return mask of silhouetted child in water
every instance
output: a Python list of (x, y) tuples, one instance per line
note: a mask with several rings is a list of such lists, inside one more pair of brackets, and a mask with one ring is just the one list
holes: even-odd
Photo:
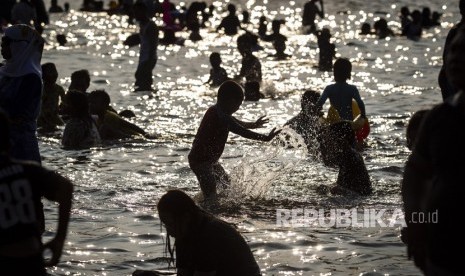
[(67, 109), (69, 117), (64, 130), (62, 140), (62, 144), (65, 149), (79, 149), (88, 148), (96, 145), (101, 142), (100, 136), (95, 122), (89, 112), (89, 104), (87, 95), (81, 92), (75, 91), (71, 91), (66, 94), (64, 102), (68, 106)]
[(257, 101), (260, 99), (264, 98), (265, 96), (264, 94), (260, 92), (260, 83), (256, 81), (245, 82), (244, 89), (245, 101)]
[[(76, 91), (81, 92), (87, 95), (88, 95), (87, 89), (89, 88), (91, 79), (90, 78), (90, 74), (88, 70), (84, 69), (80, 70), (78, 70), (73, 72), (71, 75), (71, 82), (67, 93), (69, 93), (69, 91)], [(69, 108), (69, 104), (65, 106), (64, 101), (62, 101), (59, 107), (59, 111), (60, 115), (62, 115), (63, 120), (67, 120), (69, 116), (67, 109)]]
[(221, 67), (222, 60), (220, 55), (218, 52), (214, 52), (212, 53), (211, 53), (209, 58), (212, 67), (210, 71), (210, 76), (207, 82), (205, 83), (210, 83), (211, 81), (211, 86), (214, 87), (220, 86), (223, 82), (229, 79), (227, 73), (225, 69)]
[[(316, 31), (316, 26), (315, 22), (316, 16), (317, 14), (320, 18), (324, 18), (324, 12), (323, 1), (321, 0), (310, 0), (304, 6), (302, 18), (302, 26), (309, 29), (307, 29), (307, 33), (312, 33)], [(319, 1), (320, 5), (320, 9), (316, 4), (317, 1)]]
[(56, 67), (54, 63), (46, 63), (41, 66), (42, 68), (43, 89), (42, 98), (42, 103), (40, 112), (37, 123), (41, 130), (46, 132), (55, 130), (58, 125), (63, 125), (63, 121), (61, 119), (59, 115), (59, 104), (60, 100), (63, 101), (65, 94), (65, 90), (59, 85), (56, 82), (58, 78), (58, 73)]
[(360, 194), (361, 195), (368, 195), (372, 193), (372, 188), (371, 181), (369, 176), (362, 155), (354, 148), (355, 140), (355, 136), (350, 123), (348, 122), (339, 122), (329, 126), (326, 132), (326, 142), (330, 151), (327, 153), (331, 163), (335, 164), (339, 169), (336, 185), (330, 188), (330, 192), (333, 194), (347, 194), (349, 190)]
[(252, 54), (252, 46), (250, 40), (245, 36), (239, 36), (237, 42), (237, 46), (239, 51), (243, 58), (239, 75), (235, 79), (240, 81), (241, 79), (245, 77), (246, 81), (255, 81), (262, 82), (262, 75), (261, 64), (258, 58)]
[(254, 122), (242, 122), (231, 115), (238, 110), (244, 99), (244, 93), (241, 86), (234, 81), (228, 80), (219, 87), (217, 99), (217, 103), (209, 108), (206, 112), (201, 122), (196, 135), (190, 152), (188, 156), (189, 165), (195, 174), (199, 182), (203, 195), (205, 199), (214, 199), (217, 194), (217, 185), (229, 186), (230, 181), (229, 177), (219, 162), (219, 159), (222, 154), (230, 131), (245, 138), (263, 141), (269, 141), (282, 131), (274, 129), (267, 135), (257, 133), (250, 130), (261, 127), (269, 121), (263, 116)]
[(422, 15), (420, 11), (418, 10), (414, 10), (411, 15), (412, 19), (412, 21), (407, 25), (405, 30), (405, 34), (409, 39), (417, 41), (421, 38), (423, 30), (422, 23)]
[(287, 39), (284, 35), (280, 33), (280, 28), (283, 23), (284, 25), (284, 20), (278, 20), (276, 19), (272, 21), (272, 33), (269, 35), (264, 35), (266, 36), (262, 37), (262, 40), (269, 42), (273, 42), (278, 39), (282, 39), (282, 40), (286, 41)]
[(200, 34), (200, 25), (198, 22), (197, 24), (193, 24), (191, 28), (191, 32), (189, 36), (189, 39), (194, 42), (202, 40), (202, 38)]
[(394, 33), (388, 26), (386, 19), (382, 18), (375, 22), (374, 27), (379, 39), (384, 39), (389, 36), (393, 36), (395, 35)]
[(317, 31), (314, 33), (317, 37), (317, 41), (319, 49), (319, 61), (318, 66), (319, 70), (324, 71), (331, 71), (333, 64), (332, 60), (335, 56), (336, 51), (335, 50), (335, 46), (334, 44), (330, 42), (331, 36), (330, 31), (328, 28), (324, 28), (320, 31)]
[[(322, 108), (315, 105), (320, 97), (320, 93), (313, 90), (306, 90), (302, 96), (301, 101), (301, 110), (298, 115), (289, 120), (284, 126), (288, 126), (297, 132), (304, 140), (306, 144), (310, 154), (319, 154), (312, 149), (320, 149), (319, 143), (321, 130), (324, 122)], [(314, 144), (318, 144), (317, 148)]]
[(233, 4), (228, 4), (227, 8), (229, 13), (225, 18), (223, 18), (220, 24), (217, 28), (217, 33), (220, 29), (224, 29), (225, 34), (230, 36), (235, 35), (238, 33), (238, 28), (242, 27), (241, 26), (240, 20), (236, 14), (236, 6)]
[(336, 110), (341, 120), (353, 122), (352, 102), (352, 98), (356, 101), (360, 110), (362, 118), (366, 118), (365, 105), (360, 96), (358, 89), (353, 85), (348, 84), (347, 80), (351, 78), (352, 65), (348, 59), (340, 58), (335, 61), (333, 71), (335, 83), (327, 86), (324, 90), (323, 93), (317, 103), (317, 107), (322, 107), (328, 98), (331, 104)]
[(285, 54), (286, 48), (286, 44), (287, 38), (283, 37), (277, 37), (273, 42), (273, 46), (276, 52), (275, 53), (273, 56), (274, 56), (276, 60), (284, 60), (292, 56), (286, 53)]
[(258, 33), (259, 37), (261, 38), (265, 37), (265, 36), (267, 32), (267, 28), (268, 24), (267, 19), (265, 16), (260, 16), (259, 20)]
[(73, 90), (82, 92), (87, 94), (87, 89), (89, 88), (91, 79), (90, 78), (90, 74), (88, 70), (84, 69), (76, 71), (74, 71), (71, 75), (71, 83), (68, 89), (68, 91), (69, 91)]
[(280, 32), (280, 28), (283, 23), (284, 25), (284, 20), (276, 20), (276, 19), (272, 21), (272, 34), (263, 36), (262, 39), (263, 41), (272, 42), (276, 52), (273, 56), (277, 59), (279, 60), (283, 60), (289, 57), (291, 56), (289, 55), (285, 54), (287, 37), (281, 34)]
[(401, 28), (401, 34), (402, 36), (406, 36), (407, 34), (407, 28), (411, 23), (412, 21), (410, 16), (411, 16), (409, 8), (406, 6), (405, 6), (401, 8), (399, 18), (400, 18)]
[(362, 35), (368, 35), (373, 34), (372, 29), (371, 31), (371, 26), (368, 22), (364, 22), (366, 23), (363, 23), (361, 27), (360, 32), (359, 34)]
[(127, 121), (120, 116), (114, 112), (108, 109), (110, 102), (110, 97), (106, 91), (102, 90), (97, 90), (89, 93), (89, 102), (90, 112), (93, 114), (98, 115), (97, 125), (100, 135), (103, 140), (108, 140), (130, 138), (136, 136), (143, 136), (147, 138), (152, 138), (152, 136), (147, 133), (142, 129), (134, 124)]

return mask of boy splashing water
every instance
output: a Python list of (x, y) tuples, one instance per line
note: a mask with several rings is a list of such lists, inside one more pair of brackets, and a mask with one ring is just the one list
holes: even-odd
[(254, 122), (243, 122), (232, 116), (239, 108), (243, 101), (244, 97), (244, 93), (242, 87), (234, 81), (226, 81), (220, 87), (218, 91), (217, 103), (209, 108), (205, 114), (200, 124), (188, 157), (189, 161), (189, 165), (195, 174), (199, 182), (204, 198), (207, 199), (216, 198), (218, 184), (229, 185), (230, 180), (226, 172), (218, 161), (222, 154), (230, 131), (245, 138), (263, 141), (270, 141), (282, 131), (280, 130), (272, 129), (268, 135), (261, 134), (248, 130), (261, 127), (269, 121), (263, 116), (258, 119)]

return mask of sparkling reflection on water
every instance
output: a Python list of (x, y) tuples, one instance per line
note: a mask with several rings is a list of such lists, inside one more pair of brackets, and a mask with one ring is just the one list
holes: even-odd
[[(72, 71), (86, 68), (92, 73), (91, 89), (104, 89), (110, 93), (113, 105), (117, 110), (130, 109), (136, 113), (135, 123), (160, 136), (154, 140), (136, 139), (82, 151), (65, 151), (60, 149), (60, 133), (41, 138), (40, 144), (45, 166), (57, 170), (74, 181), (76, 186), (71, 224), (62, 263), (48, 272), (54, 275), (129, 275), (137, 268), (166, 268), (163, 251), (165, 238), (155, 211), (158, 198), (169, 188), (180, 188), (195, 196), (199, 190), (195, 177), (188, 167), (186, 157), (203, 113), (215, 100), (216, 91), (204, 85), (209, 73), (208, 55), (213, 51), (221, 52), (223, 64), (231, 77), (238, 73), (241, 58), (235, 47), (236, 37), (221, 36), (213, 32), (225, 10), (223, 2), (213, 2), (217, 9), (208, 28), (200, 30), (204, 40), (194, 43), (186, 39), (185, 46), (158, 46), (159, 59), (154, 71), (157, 93), (131, 93), (139, 48), (127, 48), (120, 43), (138, 28), (119, 17), (73, 11), (66, 15), (52, 15), (52, 24), (44, 31), (48, 41), (42, 62), (54, 62), (59, 67), (59, 83), (67, 89)], [(397, 13), (402, 5), (421, 9), (423, 3), (413, 5), (407, 1), (375, 2), (326, 0), (325, 6), (327, 17), (319, 23), (319, 27), (330, 26), (338, 56), (351, 58), (353, 65), (353, 83), (358, 87), (365, 102), (371, 123), (369, 146), (363, 155), (375, 188), (375, 194), (367, 198), (349, 197), (331, 197), (316, 193), (315, 188), (321, 184), (332, 184), (336, 179), (337, 171), (327, 168), (299, 148), (283, 148), (276, 143), (266, 144), (246, 140), (231, 134), (223, 158), (223, 164), (235, 179), (240, 200), (218, 212), (219, 216), (238, 225), (249, 242), (265, 275), (356, 275), (367, 272), (395, 275), (420, 274), (405, 257), (405, 247), (400, 241), (398, 228), (280, 228), (275, 226), (276, 208), (397, 208), (401, 205), (399, 184), (405, 160), (409, 152), (405, 145), (405, 127), (410, 114), (419, 109), (428, 107), (441, 101), (436, 79), (442, 60), (442, 47), (448, 30), (458, 19), (457, 9), (432, 0), (431, 9), (443, 11), (443, 24), (439, 27), (426, 30), (422, 40), (415, 42), (398, 37), (383, 40), (358, 34), (361, 24), (385, 17), (394, 31), (398, 31)], [(283, 61), (276, 61), (269, 57), (274, 51), (270, 43), (259, 42), (266, 49), (256, 54), (262, 61), (266, 99), (257, 103), (245, 102), (237, 113), (237, 117), (251, 120), (265, 114), (271, 119), (265, 133), (275, 126), (281, 126), (299, 110), (302, 91), (311, 88), (321, 92), (332, 80), (332, 75), (316, 70), (318, 51), (315, 36), (300, 33), (300, 16), (304, 1), (243, 1), (235, 1), (239, 11), (246, 7), (251, 13), (250, 31), (258, 25), (258, 16), (265, 15), (270, 19), (287, 19), (282, 31), (288, 38), (287, 51), (293, 58)], [(54, 230), (56, 214), (54, 206), (46, 205), (48, 229)], [(68, 44), (62, 47), (55, 43), (56, 33), (66, 33)], [(244, 199), (244, 191), (253, 195), (253, 199)], [(177, 33), (179, 37), (187, 38), (189, 33)], [(80, 1), (71, 3), (76, 9)]]

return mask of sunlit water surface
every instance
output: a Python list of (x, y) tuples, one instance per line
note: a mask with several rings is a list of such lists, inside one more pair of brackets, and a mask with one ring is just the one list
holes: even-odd
[[(276, 208), (354, 208), (395, 209), (401, 207), (400, 185), (404, 163), (409, 152), (405, 145), (405, 129), (409, 116), (416, 110), (429, 107), (441, 101), (437, 83), (437, 74), (442, 63), (442, 50), (447, 32), (459, 17), (456, 7), (445, 6), (437, 0), (429, 1), (432, 9), (443, 12), (443, 25), (425, 31), (423, 38), (417, 43), (397, 36), (386, 40), (358, 35), (360, 25), (366, 21), (372, 23), (380, 17), (387, 17), (390, 26), (399, 33), (398, 12), (403, 5), (421, 9), (427, 2), (421, 1), (414, 6), (408, 1), (344, 1), (326, 0), (325, 6), (327, 17), (319, 23), (319, 27), (330, 26), (338, 56), (351, 58), (353, 65), (353, 84), (357, 85), (365, 102), (371, 125), (368, 147), (363, 154), (375, 191), (371, 197), (346, 197), (322, 195), (315, 191), (317, 186), (335, 182), (337, 170), (327, 168), (302, 148), (284, 148), (276, 143), (259, 143), (231, 134), (221, 162), (233, 178), (234, 192), (217, 214), (224, 219), (236, 224), (249, 243), (264, 275), (357, 275), (369, 272), (382, 275), (420, 275), (418, 271), (406, 257), (406, 250), (399, 238), (399, 227), (324, 227), (316, 225), (302, 228), (276, 226)], [(44, 165), (70, 178), (75, 184), (74, 204), (67, 242), (60, 265), (48, 271), (54, 275), (129, 275), (136, 269), (167, 269), (163, 245), (165, 237), (156, 213), (156, 204), (161, 195), (170, 188), (180, 188), (195, 197), (199, 192), (198, 184), (187, 163), (187, 155), (200, 121), (207, 108), (215, 102), (216, 91), (203, 84), (208, 78), (210, 66), (208, 56), (213, 51), (219, 51), (230, 77), (238, 73), (241, 58), (235, 47), (236, 38), (219, 35), (213, 31), (225, 11), (225, 4), (214, 2), (217, 8), (209, 26), (201, 31), (203, 40), (196, 43), (186, 40), (185, 46), (158, 46), (159, 59), (154, 71), (157, 93), (132, 93), (133, 76), (137, 65), (138, 47), (128, 48), (122, 45), (123, 39), (139, 29), (134, 25), (128, 25), (125, 18), (98, 13), (84, 13), (73, 10), (67, 15), (51, 15), (52, 22), (44, 33), (48, 41), (42, 62), (54, 62), (59, 70), (59, 83), (66, 88), (70, 85), (70, 74), (75, 70), (88, 69), (93, 77), (90, 90), (105, 89), (111, 96), (112, 104), (117, 110), (130, 109), (136, 113), (135, 123), (160, 137), (154, 140), (136, 139), (82, 151), (66, 151), (60, 148), (60, 131), (48, 137), (39, 138)], [(304, 1), (242, 1), (235, 1), (240, 12), (246, 7), (251, 13), (250, 31), (256, 29), (259, 15), (265, 14), (269, 19), (287, 19), (281, 31), (289, 38), (287, 51), (293, 57), (285, 61), (275, 61), (267, 55), (274, 53), (271, 43), (261, 42), (265, 50), (256, 53), (263, 65), (265, 101), (244, 103), (235, 116), (249, 121), (266, 114), (270, 121), (263, 133), (283, 124), (299, 111), (302, 91), (311, 88), (321, 92), (332, 80), (332, 74), (316, 71), (318, 52), (315, 36), (301, 34), (300, 17)], [(55, 206), (46, 204), (48, 239), (56, 224)], [(56, 33), (66, 33), (69, 43), (62, 48), (55, 43)], [(76, 9), (81, 1), (72, 1), (71, 6)], [(176, 33), (186, 39), (189, 33)], [(298, 136), (292, 145), (299, 145)]]

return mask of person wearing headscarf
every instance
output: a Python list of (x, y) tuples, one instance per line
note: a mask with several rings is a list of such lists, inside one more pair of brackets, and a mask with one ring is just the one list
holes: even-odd
[(20, 24), (7, 27), (1, 41), (1, 54), (5, 60), (4, 65), (0, 67), (0, 106), (8, 115), (12, 123), (10, 134), (10, 139), (13, 144), (11, 150), (11, 156), (16, 159), (23, 160), (41, 161), (36, 133), (37, 123), (36, 123), (40, 109), (40, 102), (42, 90), (42, 80), (41, 61), (44, 43), (43, 39), (36, 30), (27, 25)]

